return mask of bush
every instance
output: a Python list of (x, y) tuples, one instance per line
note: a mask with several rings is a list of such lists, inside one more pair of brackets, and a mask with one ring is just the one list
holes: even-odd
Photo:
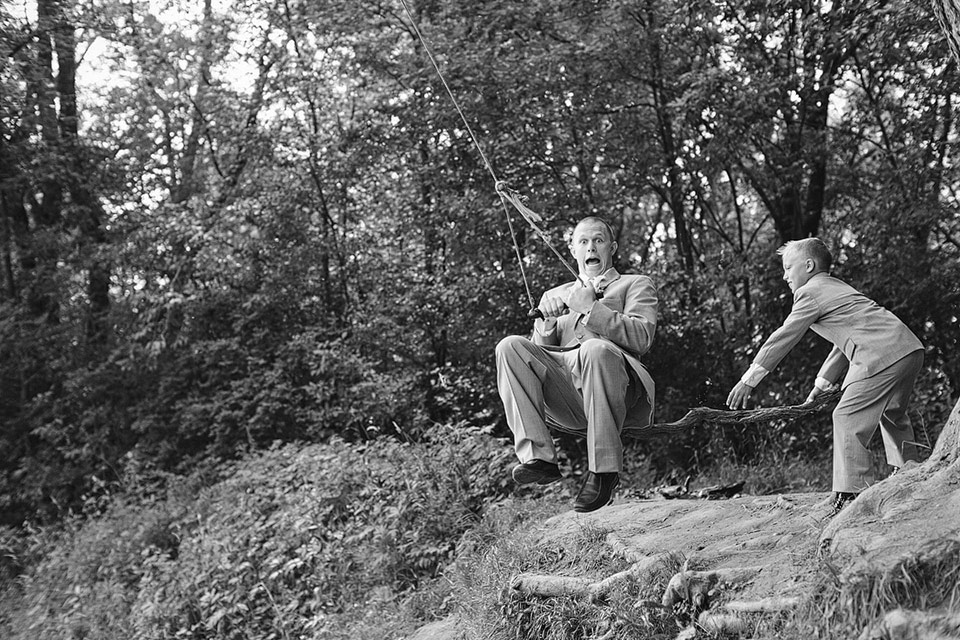
[(98, 519), (70, 521), (58, 534), (35, 535), (42, 559), (25, 574), (18, 594), (7, 588), (7, 602), (13, 602), (6, 638), (96, 637), (101, 638), (353, 638), (356, 628), (414, 627), (422, 616), (444, 614), (443, 598), (430, 600), (429, 589), (414, 597), (414, 590), (437, 579), (454, 555), (458, 538), (479, 521), (486, 506), (508, 492), (507, 470), (512, 451), (496, 440), (461, 428), (439, 426), (426, 443), (416, 444), (384, 439), (355, 444), (340, 441), (303, 447), (284, 445), (227, 466), (221, 481), (197, 493), (184, 492), (138, 505), (116, 499)]
[(184, 515), (182, 510), (171, 510), (176, 504), (168, 502), (135, 505), (119, 500), (95, 520), (85, 521), (77, 517), (70, 518), (57, 529), (32, 529), (8, 546), (17, 550), (23, 564), (36, 563), (20, 580), (20, 588), (14, 589), (10, 580), (4, 584), (4, 599), (9, 604), (8, 629), (0, 628), (4, 637), (40, 640), (48, 638), (131, 638), (133, 627), (130, 618), (130, 605), (143, 575), (142, 562), (145, 558), (176, 554), (178, 540), (177, 529)]

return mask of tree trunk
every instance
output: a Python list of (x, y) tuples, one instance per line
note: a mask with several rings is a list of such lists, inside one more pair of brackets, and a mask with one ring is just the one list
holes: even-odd
[(85, 259), (87, 275), (87, 296), (88, 304), (85, 321), (85, 334), (89, 344), (100, 345), (105, 343), (108, 334), (107, 317), (111, 304), (109, 292), (110, 272), (108, 264), (99, 256), (100, 248), (107, 243), (102, 224), (105, 215), (101, 205), (85, 180), (92, 170), (80, 144), (78, 127), (79, 117), (76, 96), (76, 44), (75, 29), (70, 17), (72, 3), (65, 0), (56, 6), (57, 14), (53, 17), (54, 51), (56, 55), (57, 67), (56, 87), (59, 104), (59, 115), (60, 145), (64, 153), (68, 175), (66, 181), (72, 201), (80, 211), (80, 227), (82, 240), (89, 248)]
[(189, 130), (186, 134), (186, 140), (183, 151), (179, 159), (179, 171), (172, 171), (170, 201), (175, 204), (186, 202), (198, 189), (197, 171), (198, 167), (198, 157), (201, 145), (201, 136), (205, 126), (205, 111), (208, 100), (212, 42), (212, 27), (213, 17), (211, 0), (203, 0), (203, 19), (201, 25), (200, 47), (201, 51), (195, 97), (192, 102), (193, 106)]
[(916, 553), (931, 541), (953, 539), (960, 528), (960, 449), (960, 402), (958, 400), (929, 457), (923, 464), (908, 464), (897, 474), (870, 487), (830, 522), (821, 535), (821, 549), (856, 559), (846, 571), (850, 575), (888, 569), (909, 553)]
[[(57, 178), (45, 177), (40, 179), (36, 194), (21, 193), (21, 198), (26, 197), (30, 206), (23, 209), (24, 219), (14, 222), (15, 233), (19, 231), (21, 266), (23, 273), (25, 302), (30, 315), (52, 324), (59, 323), (59, 296), (56, 278), (56, 266), (59, 256), (56, 234), (61, 218), (63, 186)], [(34, 103), (27, 111), (37, 114), (36, 124), (47, 156), (41, 159), (49, 165), (54, 165), (59, 144), (59, 128), (57, 115), (55, 87), (53, 78), (54, 52), (53, 39), (56, 29), (57, 3), (53, 0), (39, 0), (37, 4), (38, 30), (36, 63), (34, 67), (34, 82), (31, 91)]]
[[(672, 113), (663, 76), (664, 71), (663, 54), (660, 44), (656, 38), (650, 38), (649, 53), (651, 64), (651, 77), (650, 84), (663, 156), (663, 163), (668, 176), (668, 184), (661, 191), (661, 196), (668, 205), (673, 216), (677, 253), (680, 265), (685, 271), (692, 272), (695, 265), (694, 247), (685, 209), (681, 172), (678, 167), (678, 153)], [(656, 23), (656, 14), (651, 11), (647, 18), (651, 25)]]

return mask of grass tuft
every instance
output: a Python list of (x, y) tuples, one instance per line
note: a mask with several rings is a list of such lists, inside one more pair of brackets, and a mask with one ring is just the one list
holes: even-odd
[(912, 555), (901, 560), (887, 570), (872, 572), (868, 570), (843, 574), (835, 564), (825, 559), (818, 584), (813, 589), (814, 596), (793, 616), (780, 622), (775, 630), (769, 626), (766, 632), (775, 634), (761, 637), (777, 637), (785, 640), (815, 637), (857, 637), (867, 628), (877, 626), (888, 612), (898, 609), (925, 611), (956, 611), (960, 601), (960, 539), (942, 539), (929, 542)]

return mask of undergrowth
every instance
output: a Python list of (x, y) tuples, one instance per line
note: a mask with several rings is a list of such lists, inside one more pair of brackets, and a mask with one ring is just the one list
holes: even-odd
[(17, 579), (2, 581), (0, 636), (10, 640), (42, 640), (46, 638), (150, 639), (157, 638), (311, 638), (402, 637), (426, 620), (449, 613), (452, 605), (440, 575), (453, 558), (461, 535), (478, 524), (487, 506), (510, 491), (507, 450), (499, 440), (448, 426), (434, 441), (418, 444), (383, 439), (357, 444), (336, 441), (323, 445), (279, 447), (226, 467), (220, 482), (196, 492), (173, 492), (162, 498), (138, 501), (118, 496), (98, 517), (73, 518), (56, 530), (36, 530), (3, 538), (6, 553), (24, 568)]
[[(629, 563), (606, 544), (608, 531), (584, 523), (573, 535), (553, 535), (550, 517), (569, 510), (577, 478), (544, 487), (516, 488), (509, 477), (514, 455), (506, 442), (466, 429), (444, 427), (429, 442), (404, 443), (393, 440), (278, 447), (223, 468), (220, 481), (202, 486), (187, 479), (145, 496), (116, 495), (56, 527), (0, 531), (0, 637), (10, 640), (43, 640), (47, 638), (257, 640), (377, 638), (404, 639), (425, 623), (455, 615), (462, 640), (611, 640), (675, 638), (681, 625), (671, 611), (638, 603), (659, 602), (668, 581), (683, 563), (683, 557), (670, 558), (613, 589), (600, 599), (568, 596), (547, 598), (524, 595), (509, 587), (515, 576), (526, 573), (580, 577), (594, 583), (627, 568)], [(937, 542), (884, 573), (842, 578), (827, 560), (814, 596), (795, 614), (757, 618), (753, 638), (855, 637), (893, 607), (957, 609), (960, 599), (960, 540)], [(698, 485), (746, 480), (748, 493), (822, 490), (830, 463), (790, 460), (771, 454), (760, 467), (721, 464), (695, 478)], [(620, 500), (642, 497), (655, 481), (649, 459), (632, 458)]]

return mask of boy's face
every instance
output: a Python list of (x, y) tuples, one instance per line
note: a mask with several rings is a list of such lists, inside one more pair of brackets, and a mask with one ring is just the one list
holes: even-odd
[(791, 291), (794, 292), (808, 281), (813, 276), (816, 271), (816, 265), (813, 259), (798, 255), (794, 252), (787, 252), (782, 255), (783, 270), (784, 272), (783, 278), (787, 283)]
[(610, 238), (605, 224), (589, 221), (578, 224), (574, 231), (571, 246), (571, 253), (577, 261), (580, 273), (592, 278), (604, 273), (613, 266), (613, 258), (618, 244)]

